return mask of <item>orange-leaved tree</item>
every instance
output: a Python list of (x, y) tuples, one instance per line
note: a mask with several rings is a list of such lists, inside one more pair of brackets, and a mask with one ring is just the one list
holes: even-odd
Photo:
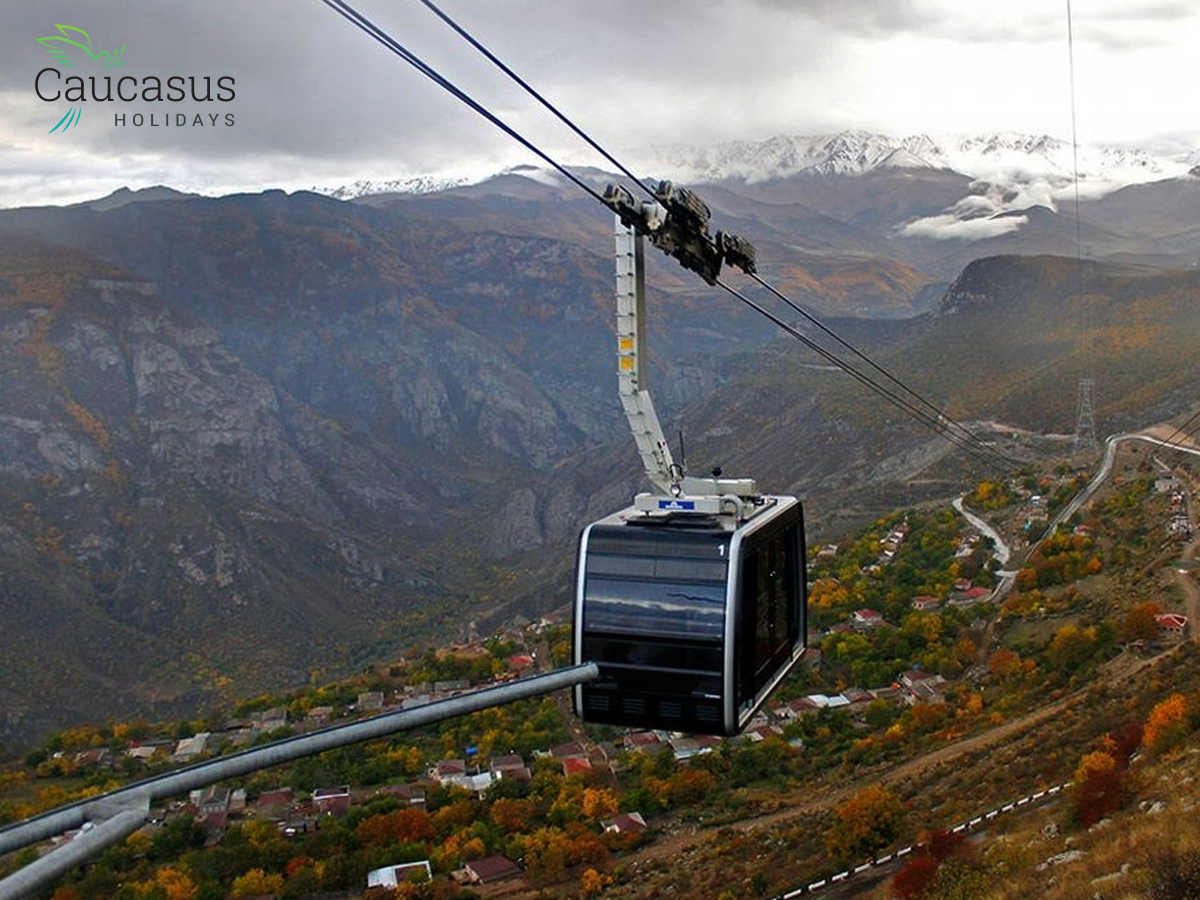
[(905, 811), (899, 799), (885, 788), (877, 784), (868, 787), (835, 809), (834, 822), (826, 836), (827, 847), (833, 856), (844, 861), (857, 860), (868, 857), (895, 840), (904, 825)]
[(1143, 743), (1148, 749), (1160, 753), (1167, 751), (1178, 745), (1186, 734), (1188, 723), (1188, 706), (1187, 699), (1184, 695), (1176, 693), (1157, 704), (1152, 710), (1148, 717), (1144, 728)]

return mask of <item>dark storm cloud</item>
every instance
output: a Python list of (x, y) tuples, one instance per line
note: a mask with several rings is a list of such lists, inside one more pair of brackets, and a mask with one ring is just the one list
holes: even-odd
[[(204, 3), (166, 3), (161, 0), (53, 0), (19, 7), (6, 14), (5, 53), (0, 59), (0, 89), (19, 99), (31, 102), (35, 72), (54, 61), (35, 39), (56, 34), (54, 24), (61, 23), (87, 29), (97, 50), (125, 46), (123, 67), (108, 73), (115, 76), (226, 75), (235, 79), (237, 98), (228, 104), (129, 103), (128, 111), (234, 112), (237, 126), (227, 130), (95, 128), (91, 117), (116, 111), (99, 103), (87, 108), (89, 131), (77, 130), (70, 136), (100, 152), (171, 151), (200, 156), (268, 153), (329, 159), (345, 156), (404, 154), (426, 165), (436, 162), (439, 148), (467, 141), (482, 149), (508, 140), (316, 0), (216, 0)], [(702, 78), (713, 66), (699, 50), (695, 28), (707, 18), (681, 4), (647, 7), (631, 0), (606, 3), (603, 17), (590, 21), (577, 4), (542, 4), (533, 0), (499, 0), (489, 3), (460, 3), (446, 6), (548, 92), (619, 91), (624, 81), (640, 78)], [(417, 3), (375, 3), (358, 3), (362, 11), (482, 101), (519, 122), (536, 119), (527, 100)], [(40, 105), (28, 105), (28, 120), (8, 125), (37, 132), (53, 112)], [(83, 60), (63, 75), (104, 75), (99, 63)]]

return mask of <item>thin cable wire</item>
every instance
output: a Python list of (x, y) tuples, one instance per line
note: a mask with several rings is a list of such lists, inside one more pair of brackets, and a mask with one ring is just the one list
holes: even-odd
[[(603, 198), (592, 188), (464, 92), (343, 0), (321, 0), (325, 4), (394, 53), (550, 165), (603, 205)], [(825, 358), (898, 407), (963, 449), (978, 455), (983, 452), (1002, 460), (1007, 465), (1019, 465), (973, 436), (978, 448), (945, 426), (943, 422), (933, 418), (865, 375), (833, 353), (816, 343), (782, 320), (728, 285), (718, 281), (722, 287)]]
[(320, 0), (326, 5), (366, 33), (392, 52), (403, 59), (423, 74), (547, 163), (602, 204), (604, 200), (598, 192), (564, 167), (502, 120), (484, 107), (381, 29), (342, 0)]
[(942, 423), (875, 381), (771, 312), (760, 304), (718, 278), (715, 283), (750, 308), (775, 324), (790, 335), (913, 418), (935, 431), (955, 445), (981, 459), (990, 459), (987, 454), (1003, 459), (1005, 463), (1019, 468), (1019, 464), (1009, 460), (981, 442), (979, 447), (965, 440)]
[[(828, 335), (880, 374), (899, 387), (918, 402), (933, 412), (940, 421), (944, 421), (965, 439), (984, 447), (988, 447), (978, 436), (944, 412), (897, 377), (876, 363), (855, 346), (828, 327), (818, 318), (804, 309), (801, 305), (792, 300), (757, 274), (750, 274), (751, 278), (824, 333)], [(988, 448), (990, 452), (997, 454), (1013, 465), (1022, 466), (1018, 461), (992, 448)]]
[[(655, 194), (646, 184), (573, 121), (494, 54), (466, 29), (442, 10), (431, 0), (418, 0), (456, 33), (490, 61), (622, 173), (636, 183), (647, 195), (656, 200)], [(838, 335), (818, 319), (755, 273), (752, 278), (812, 324), (858, 357), (944, 421), (968, 441), (986, 446), (978, 437), (902, 381), (877, 364), (853, 345)], [(1011, 464), (1020, 465), (1016, 461), (1000, 453)]]
[(656, 199), (654, 193), (641, 179), (628, 169), (577, 125), (524, 79), (514, 71), (457, 22), (430, 0), (418, 0), (427, 8), (535, 99), (578, 136), (642, 189), (652, 199)]
[(1175, 429), (1175, 431), (1166, 439), (1165, 443), (1177, 447), (1183, 447), (1175, 442), (1178, 435), (1180, 437), (1185, 435), (1189, 437), (1193, 436), (1197, 430), (1200, 430), (1200, 422), (1198, 422), (1197, 427), (1189, 430), (1188, 427), (1191, 423), (1200, 419), (1200, 412), (1199, 410)]

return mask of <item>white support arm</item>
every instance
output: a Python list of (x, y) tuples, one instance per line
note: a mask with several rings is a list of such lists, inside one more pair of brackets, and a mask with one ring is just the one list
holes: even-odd
[(615, 236), (616, 250), (616, 280), (619, 395), (648, 478), (657, 490), (665, 494), (678, 493), (682, 472), (674, 462), (649, 393), (645, 388), (644, 358), (645, 348), (645, 292), (643, 239), (631, 228), (626, 227), (616, 216)]

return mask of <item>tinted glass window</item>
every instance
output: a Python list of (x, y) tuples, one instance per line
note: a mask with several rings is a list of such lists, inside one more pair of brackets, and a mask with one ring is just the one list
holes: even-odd
[(741, 615), (738, 651), (738, 702), (751, 701), (790, 655), (791, 647), (798, 638), (802, 615), (799, 609), (799, 525), (794, 523), (786, 527), (764, 535), (758, 535), (743, 545), (743, 563), (741, 575)]
[(724, 630), (725, 582), (672, 582), (626, 579), (588, 575), (585, 583), (584, 631), (601, 631), (618, 633), (701, 638), (720, 640)]
[(587, 576), (622, 576), (651, 579), (708, 581), (725, 583), (727, 567), (723, 558), (704, 559), (694, 558), (679, 559), (650, 556), (620, 556), (589, 552), (587, 567)]

